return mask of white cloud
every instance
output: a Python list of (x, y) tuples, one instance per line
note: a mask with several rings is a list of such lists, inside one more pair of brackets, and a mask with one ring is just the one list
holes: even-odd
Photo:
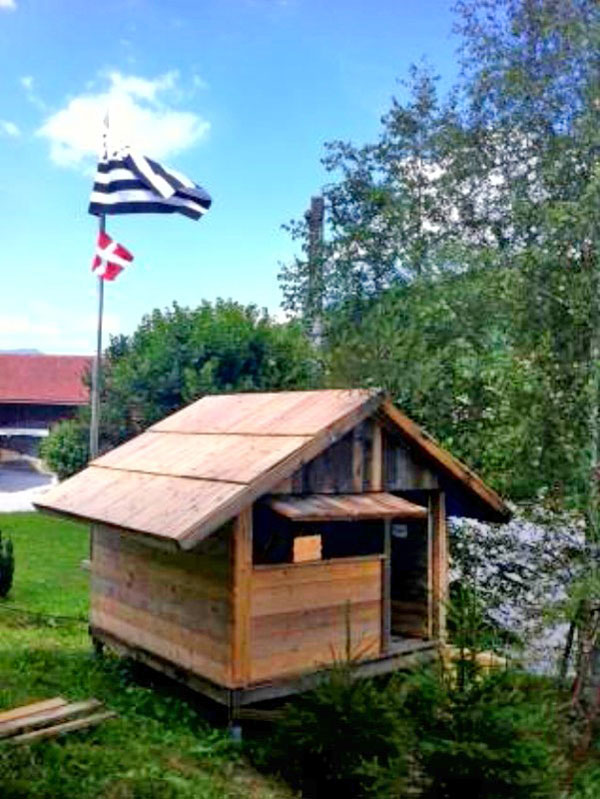
[(20, 81), (21, 85), (28, 91), (32, 91), (34, 81), (33, 76), (21, 76)]
[(0, 132), (10, 137), (15, 138), (20, 136), (21, 132), (18, 126), (14, 122), (6, 120), (0, 120)]
[(86, 92), (70, 99), (63, 108), (48, 116), (36, 134), (49, 141), (51, 159), (56, 165), (87, 170), (92, 158), (96, 158), (101, 148), (103, 122), (107, 109), (110, 114), (110, 147), (126, 143), (150, 156), (160, 159), (167, 158), (193, 146), (207, 136), (211, 124), (194, 112), (176, 110), (173, 106), (181, 97), (178, 87), (179, 74), (172, 70), (153, 79), (113, 71), (103, 75), (102, 80), (109, 85), (103, 90)]
[(16, 10), (17, 6), (15, 0), (0, 0), (0, 9), (5, 10)]

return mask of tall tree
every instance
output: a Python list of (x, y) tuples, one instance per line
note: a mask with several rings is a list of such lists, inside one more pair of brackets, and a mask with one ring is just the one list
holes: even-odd
[[(478, 451), (482, 421), (498, 446), (479, 449), (484, 468), (497, 485), (534, 498), (542, 492), (564, 493), (585, 514), (589, 564), (580, 624), (580, 672), (599, 659), (600, 597), (600, 234), (600, 6), (596, 0), (460, 0), (457, 5), (457, 31), (462, 38), (462, 77), (449, 99), (438, 100), (431, 75), (412, 72), (412, 94), (405, 103), (394, 100), (376, 144), (359, 147), (338, 141), (329, 146), (324, 162), (338, 180), (324, 188), (329, 225), (322, 288), (329, 312), (334, 377), (358, 375), (390, 384), (416, 415), (427, 416), (426, 406), (434, 399), (433, 431), (449, 438), (459, 432), (459, 446), (472, 455)], [(305, 277), (301, 258), (282, 273), (286, 302), (290, 308), (303, 308)], [(356, 358), (362, 334), (378, 344), (369, 368)], [(529, 459), (535, 468), (523, 469), (518, 459)], [(303, 228), (292, 224), (291, 231), (302, 240)], [(495, 462), (493, 451), (506, 453)], [(492, 424), (499, 414), (504, 424)], [(521, 431), (512, 438), (506, 430)]]

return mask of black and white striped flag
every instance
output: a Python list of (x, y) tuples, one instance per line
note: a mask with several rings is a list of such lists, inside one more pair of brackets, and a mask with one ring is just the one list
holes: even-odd
[(209, 208), (212, 201), (208, 193), (186, 177), (175, 171), (161, 166), (153, 160), (132, 152), (128, 147), (121, 151), (102, 159), (98, 165), (90, 200), (89, 213), (98, 216), (113, 214), (152, 213), (181, 213), (197, 221)]

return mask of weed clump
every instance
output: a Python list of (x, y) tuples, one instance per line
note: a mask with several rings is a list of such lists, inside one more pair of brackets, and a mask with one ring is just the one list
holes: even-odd
[(14, 553), (11, 539), (4, 540), (0, 529), (0, 597), (6, 597), (11, 589), (13, 581), (15, 563), (14, 558)]

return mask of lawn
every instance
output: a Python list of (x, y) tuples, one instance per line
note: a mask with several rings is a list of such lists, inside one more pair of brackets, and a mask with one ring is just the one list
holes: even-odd
[(0, 709), (58, 695), (74, 700), (96, 697), (118, 713), (118, 717), (93, 730), (71, 734), (61, 739), (19, 748), (0, 746), (0, 796), (4, 799), (216, 799), (220, 797), (266, 799), (282, 799), (291, 795), (286, 788), (259, 775), (244, 760), (237, 745), (230, 742), (222, 725), (212, 726), (207, 721), (207, 706), (162, 680), (152, 687), (128, 663), (111, 656), (95, 658), (87, 634), (88, 574), (79, 566), (88, 553), (88, 535), (86, 527), (33, 514), (0, 514), (0, 530), (12, 538), (16, 557), (15, 581), (9, 597), (0, 601)]

